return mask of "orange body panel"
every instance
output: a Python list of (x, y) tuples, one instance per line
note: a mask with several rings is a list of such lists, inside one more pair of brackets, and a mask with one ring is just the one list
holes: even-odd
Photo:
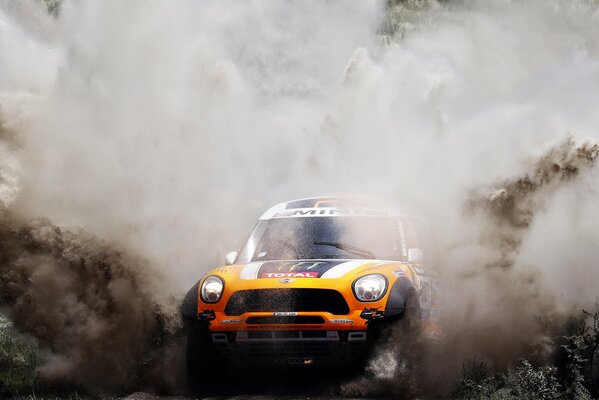
[[(395, 261), (364, 260), (363, 264), (340, 277), (330, 278), (294, 278), (289, 282), (283, 283), (284, 279), (276, 278), (243, 279), (239, 276), (244, 265), (235, 265), (217, 268), (209, 272), (206, 276), (213, 275), (221, 277), (225, 283), (223, 294), (218, 302), (212, 304), (203, 302), (198, 294), (198, 313), (213, 311), (216, 318), (210, 322), (210, 331), (215, 332), (263, 330), (293, 330), (358, 331), (367, 329), (367, 320), (360, 316), (365, 309), (376, 309), (384, 312), (393, 285), (397, 279), (405, 277), (416, 287), (417, 277), (413, 267), (409, 264)], [(225, 315), (225, 307), (233, 293), (240, 290), (263, 289), (289, 289), (292, 288), (332, 289), (338, 291), (345, 298), (350, 310), (349, 314), (339, 315), (334, 315), (328, 312), (297, 312), (293, 314), (299, 316), (320, 316), (326, 321), (322, 324), (302, 324), (298, 325), (290, 324), (279, 325), (275, 324), (246, 324), (247, 318), (258, 316), (272, 316), (274, 312), (247, 312), (241, 315), (233, 316)], [(352, 283), (357, 279), (368, 274), (379, 274), (385, 276), (388, 282), (386, 293), (380, 300), (372, 302), (362, 302), (357, 300), (353, 293)], [(199, 288), (201, 287), (204, 277), (200, 283)]]

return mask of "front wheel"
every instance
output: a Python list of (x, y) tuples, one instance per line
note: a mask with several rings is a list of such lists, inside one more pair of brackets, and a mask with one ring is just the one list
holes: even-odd
[(419, 391), (418, 379), (421, 371), (420, 359), (422, 355), (420, 337), (421, 315), (420, 302), (416, 291), (412, 290), (407, 296), (404, 311), (399, 317), (373, 321), (368, 333), (370, 346), (369, 350), (372, 355), (366, 366), (368, 372), (385, 386), (391, 388), (393, 397), (411, 395), (417, 396)]
[(218, 393), (223, 391), (223, 383), (226, 382), (226, 377), (229, 373), (225, 360), (212, 343), (210, 333), (207, 324), (196, 321), (190, 321), (188, 328), (186, 354), (186, 370), (187, 386), (190, 393), (196, 395), (209, 395)]

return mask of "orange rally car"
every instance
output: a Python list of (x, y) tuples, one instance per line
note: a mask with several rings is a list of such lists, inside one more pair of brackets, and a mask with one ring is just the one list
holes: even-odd
[(419, 264), (422, 256), (417, 237), (416, 220), (402, 216), (394, 209), (367, 202), (335, 197), (296, 200), (276, 205), (264, 213), (242, 249), (226, 256), (227, 265), (208, 272), (187, 294), (181, 311), (188, 327), (187, 356), (188, 383), (200, 386), (209, 381), (224, 368), (266, 366), (301, 368), (316, 367), (348, 367), (363, 362), (382, 325), (408, 319), (418, 321), (431, 315), (432, 279)]

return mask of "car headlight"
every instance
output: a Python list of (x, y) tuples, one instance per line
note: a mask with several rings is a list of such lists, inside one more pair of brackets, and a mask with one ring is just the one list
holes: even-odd
[(376, 301), (383, 297), (386, 291), (387, 285), (387, 281), (385, 277), (381, 275), (367, 275), (360, 278), (354, 282), (353, 287), (354, 295), (359, 301), (368, 302)]
[(201, 297), (204, 302), (209, 303), (215, 303), (219, 301), (223, 292), (224, 284), (223, 280), (220, 277), (211, 275), (207, 277), (202, 284), (200, 292)]

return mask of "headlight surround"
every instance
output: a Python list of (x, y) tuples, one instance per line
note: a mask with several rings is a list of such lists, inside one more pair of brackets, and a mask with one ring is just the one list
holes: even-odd
[(360, 302), (372, 302), (380, 300), (385, 294), (387, 290), (387, 279), (382, 275), (376, 274), (372, 274), (361, 277), (352, 284), (354, 295)]
[(215, 303), (219, 301), (222, 295), (224, 287), (224, 281), (219, 276), (212, 275), (205, 278), (202, 284), (200, 292), (201, 299), (206, 303)]

